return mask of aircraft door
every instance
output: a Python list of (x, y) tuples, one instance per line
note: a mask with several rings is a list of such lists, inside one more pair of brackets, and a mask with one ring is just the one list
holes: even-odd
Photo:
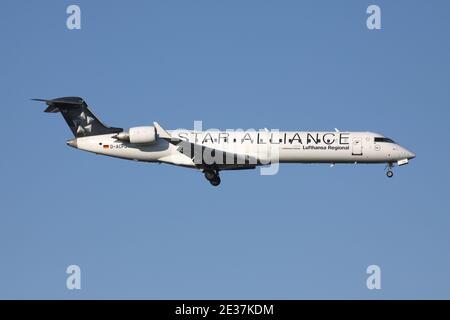
[(361, 155), (363, 154), (362, 147), (362, 139), (358, 137), (356, 138), (354, 138), (352, 144), (352, 155)]

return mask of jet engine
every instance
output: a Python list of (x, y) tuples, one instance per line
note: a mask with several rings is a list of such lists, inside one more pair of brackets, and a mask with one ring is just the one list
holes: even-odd
[(143, 126), (139, 127), (134, 127), (130, 128), (128, 132), (121, 132), (117, 134), (116, 138), (121, 141), (129, 142), (135, 144), (150, 144), (156, 142), (156, 130), (154, 126)]

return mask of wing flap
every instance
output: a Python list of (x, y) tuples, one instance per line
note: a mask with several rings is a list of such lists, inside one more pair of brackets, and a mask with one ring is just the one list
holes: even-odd
[(187, 141), (174, 137), (156, 122), (153, 122), (159, 137), (178, 147), (177, 151), (189, 157), (194, 162), (197, 167), (208, 167), (218, 169), (233, 169), (254, 168), (258, 163), (257, 158), (248, 155), (235, 153), (213, 148)]

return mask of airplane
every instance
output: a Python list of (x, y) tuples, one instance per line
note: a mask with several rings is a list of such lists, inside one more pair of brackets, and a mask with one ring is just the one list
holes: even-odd
[(156, 122), (147, 126), (132, 127), (127, 131), (121, 128), (107, 126), (97, 118), (83, 99), (79, 97), (64, 97), (53, 99), (31, 99), (43, 102), (48, 106), (43, 112), (61, 114), (74, 135), (66, 144), (72, 147), (97, 154), (131, 160), (155, 163), (163, 163), (196, 169), (204, 173), (205, 178), (215, 187), (221, 183), (219, 172), (225, 170), (234, 170), (251, 169), (268, 164), (291, 163), (327, 163), (333, 166), (338, 163), (349, 164), (365, 163), (370, 164), (385, 163), (387, 170), (386, 174), (390, 179), (393, 175), (392, 169), (394, 165), (402, 166), (408, 164), (411, 159), (415, 158), (415, 154), (390, 139), (378, 133), (366, 132), (320, 131), (303, 132), (299, 131), (233, 131), (165, 130)]

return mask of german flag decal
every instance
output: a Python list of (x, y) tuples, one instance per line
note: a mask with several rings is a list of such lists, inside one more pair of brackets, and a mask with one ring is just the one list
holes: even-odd
[(103, 149), (109, 149), (109, 145), (103, 145)]

